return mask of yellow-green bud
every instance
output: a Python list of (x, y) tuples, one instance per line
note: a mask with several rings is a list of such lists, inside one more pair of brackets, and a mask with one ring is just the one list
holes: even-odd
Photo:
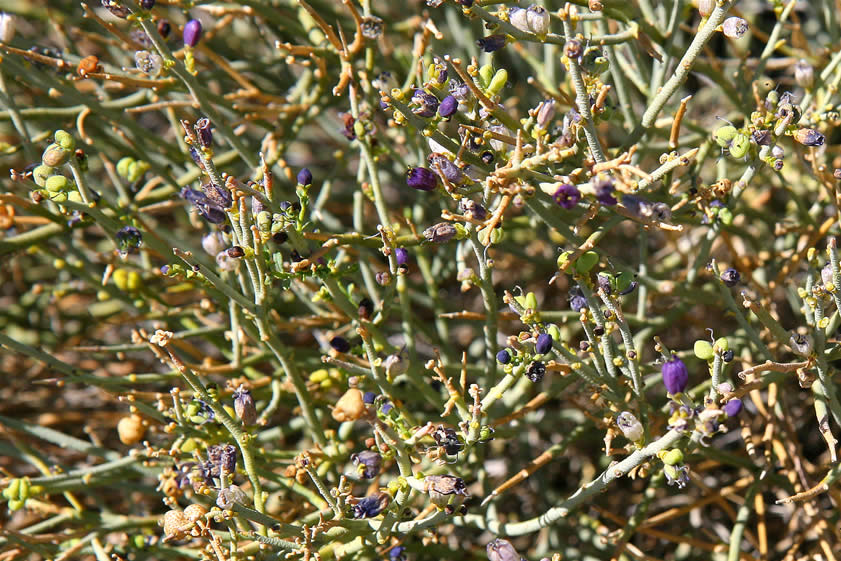
[(489, 84), (487, 89), (488, 95), (493, 96), (499, 93), (503, 89), (507, 82), (508, 76), (507, 70), (503, 68), (497, 71), (494, 75)]
[(46, 179), (44, 186), (49, 192), (54, 193), (62, 192), (71, 190), (73, 186), (72, 182), (69, 179), (62, 175), (54, 175)]
[(74, 138), (71, 134), (66, 131), (62, 130), (56, 130), (54, 138), (56, 144), (60, 146), (64, 150), (70, 152), (74, 151), (76, 147), (76, 142)]
[(127, 179), (129, 175), (129, 167), (135, 162), (134, 158), (133, 158), (127, 156), (122, 158), (118, 161), (116, 166), (116, 170), (119, 176), (125, 179)]
[(683, 452), (679, 449), (671, 449), (665, 453), (662, 457), (663, 462), (667, 465), (671, 465), (672, 466), (682, 464), (684, 460)]
[(149, 163), (141, 160), (136, 160), (138, 161), (133, 161), (128, 165), (127, 170), (126, 179), (131, 182), (134, 182), (138, 180), (148, 171), (150, 167)]
[(33, 169), (32, 173), (33, 177), (33, 181), (40, 187), (44, 187), (48, 178), (55, 174), (55, 168), (42, 164), (40, 164)]
[(713, 346), (709, 341), (703, 340), (697, 340), (694, 344), (694, 353), (699, 359), (708, 361), (713, 359), (714, 355)]
[(479, 69), (479, 74), (482, 84), (485, 89), (489, 87), (494, 76), (494, 70), (492, 65), (488, 64), (483, 66)]
[(716, 340), (714, 344), (714, 348), (722, 352), (729, 350), (729, 343), (726, 337), (721, 337)]

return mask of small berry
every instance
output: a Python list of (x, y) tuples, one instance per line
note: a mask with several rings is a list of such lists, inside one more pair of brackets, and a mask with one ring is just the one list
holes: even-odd
[(725, 404), (723, 409), (725, 413), (728, 417), (734, 417), (738, 415), (741, 411), (743, 407), (743, 403), (741, 399), (735, 398), (730, 400)]
[(551, 335), (547, 333), (542, 333), (538, 335), (535, 347), (536, 353), (541, 355), (549, 352), (552, 348), (553, 343), (553, 339)]
[(438, 113), (441, 117), (445, 118), (449, 118), (457, 112), (459, 103), (457, 99), (452, 95), (447, 95), (441, 102), (438, 108)]
[(297, 184), (304, 186), (312, 184), (313, 176), (310, 170), (305, 167), (300, 170), (297, 175)]
[(497, 353), (496, 358), (498, 362), (504, 365), (509, 363), (511, 359), (510, 353), (508, 349), (502, 349)]
[(344, 338), (339, 336), (335, 336), (330, 341), (330, 346), (338, 352), (342, 353), (346, 353), (350, 350), (351, 346), (349, 342)]

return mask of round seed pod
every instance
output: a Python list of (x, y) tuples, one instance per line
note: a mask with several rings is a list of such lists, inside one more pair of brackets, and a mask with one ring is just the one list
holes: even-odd
[(183, 513), (189, 521), (194, 523), (201, 519), (205, 516), (208, 511), (206, 507), (200, 504), (191, 504), (185, 508)]
[(128, 445), (133, 445), (142, 440), (146, 432), (146, 426), (143, 422), (142, 418), (138, 415), (134, 414), (123, 418), (118, 422), (117, 429), (119, 438), (122, 443)]
[(363, 398), (363, 394), (359, 389), (353, 388), (349, 388), (345, 393), (338, 401), (332, 411), (332, 417), (339, 422), (354, 421), (360, 419), (363, 415), (366, 408)]
[(164, 534), (164, 542), (180, 539), (187, 535), (187, 530), (191, 524), (184, 512), (179, 510), (170, 510), (165, 513), (162, 523)]
[(47, 166), (54, 167), (58, 167), (68, 162), (73, 153), (62, 148), (57, 144), (50, 144), (45, 150), (42, 156), (42, 163)]

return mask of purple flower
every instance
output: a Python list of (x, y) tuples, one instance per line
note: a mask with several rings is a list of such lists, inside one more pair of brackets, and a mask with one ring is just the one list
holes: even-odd
[(681, 393), (686, 389), (688, 382), (688, 371), (686, 366), (683, 361), (673, 354), (671, 360), (664, 362), (661, 368), (664, 384), (669, 394), (674, 395)]
[(376, 516), (382, 512), (388, 505), (390, 501), (390, 496), (385, 493), (379, 492), (362, 499), (353, 506), (352, 510), (353, 518), (371, 518)]
[(200, 20), (192, 19), (185, 24), (183, 31), (183, 40), (185, 45), (191, 47), (195, 47), (199, 42), (202, 32), (202, 26)]
[(740, 281), (740, 274), (735, 268), (729, 268), (720, 275), (720, 278), (725, 285), (729, 287), (736, 286)]
[(455, 114), (458, 109), (458, 100), (452, 95), (447, 95), (441, 102), (439, 106), (438, 111), (439, 115), (444, 118), (448, 118)]
[(743, 407), (743, 403), (741, 399), (735, 398), (729, 401), (724, 405), (723, 409), (725, 413), (728, 417), (734, 417), (738, 415), (741, 411)]
[(495, 34), (480, 39), (475, 43), (485, 52), (490, 53), (498, 50), (505, 46), (506, 42), (506, 37), (502, 34)]
[(536, 343), (535, 348), (537, 354), (545, 354), (549, 352), (552, 348), (553, 343), (553, 339), (551, 335), (547, 333), (542, 333), (538, 335)]
[(587, 303), (586, 298), (580, 295), (575, 295), (570, 298), (570, 307), (573, 311), (578, 312), (588, 307)]
[(563, 208), (568, 210), (571, 209), (577, 205), (581, 198), (581, 194), (577, 187), (571, 184), (566, 183), (559, 186), (553, 197), (554, 201)]
[(331, 338), (329, 345), (338, 352), (342, 353), (346, 353), (350, 350), (351, 346), (349, 342), (345, 338), (338, 336)]
[(592, 187), (596, 197), (597, 201), (606, 206), (611, 206), (616, 205), (618, 201), (613, 195), (615, 188), (614, 181), (608, 177), (600, 177), (594, 179), (592, 183)]
[(408, 169), (406, 177), (407, 185), (415, 189), (425, 191), (432, 191), (438, 186), (438, 176), (430, 169), (423, 167), (415, 167)]
[(427, 160), (430, 167), (434, 171), (443, 179), (454, 184), (460, 184), (465, 180), (465, 176), (461, 169), (445, 156), (441, 154), (433, 152), (428, 156)]
[(395, 256), (398, 266), (403, 266), (407, 265), (409, 259), (409, 255), (408, 251), (404, 248), (395, 248)]
[(297, 183), (300, 185), (312, 185), (313, 176), (311, 172), (308, 168), (304, 167), (298, 172), (297, 177)]
[(382, 462), (382, 456), (377, 452), (366, 450), (350, 456), (357, 468), (362, 478), (367, 479), (371, 479), (378, 475), (380, 471)]
[(463, 82), (459, 80), (454, 79), (450, 81), (449, 90), (450, 94), (454, 97), (461, 103), (466, 103), (470, 98), (471, 93), (469, 87)]

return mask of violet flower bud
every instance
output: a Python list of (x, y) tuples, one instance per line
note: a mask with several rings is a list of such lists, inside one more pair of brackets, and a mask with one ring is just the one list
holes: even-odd
[(802, 145), (811, 147), (822, 146), (825, 142), (825, 135), (814, 129), (803, 128), (796, 131), (793, 135), (794, 139)]
[(406, 177), (407, 183), (408, 186), (421, 191), (433, 191), (438, 185), (438, 176), (430, 169), (422, 167), (416, 167), (408, 169)]
[(606, 206), (616, 205), (618, 201), (613, 195), (615, 189), (615, 185), (612, 178), (604, 176), (597, 176), (591, 180), (591, 185), (595, 194), (597, 201)]
[(407, 265), (409, 258), (409, 252), (404, 248), (396, 248), (394, 253), (396, 261), (399, 266), (403, 266)]
[(556, 105), (554, 100), (544, 100), (538, 105), (536, 115), (536, 123), (539, 128), (546, 129), (555, 117), (556, 111)]
[(742, 400), (738, 398), (735, 398), (730, 400), (724, 405), (723, 409), (725, 413), (729, 417), (735, 417), (741, 412), (743, 408), (743, 404)]
[(183, 31), (183, 41), (186, 46), (191, 47), (195, 47), (198, 43), (202, 34), (202, 25), (200, 21), (196, 19), (190, 19), (185, 25)]
[(736, 269), (732, 268), (728, 268), (720, 275), (720, 279), (726, 286), (731, 287), (735, 286), (739, 283), (741, 279), (740, 274)]
[(497, 353), (496, 358), (498, 362), (504, 365), (509, 363), (511, 361), (511, 357), (510, 353), (508, 349), (502, 349)]
[(576, 186), (568, 183), (560, 185), (553, 196), (553, 200), (561, 207), (568, 210), (573, 208), (578, 204), (581, 199), (581, 194)]
[(459, 101), (452, 95), (447, 95), (441, 102), (438, 109), (438, 113), (441, 117), (446, 118), (450, 117), (456, 113), (458, 109)]
[(304, 167), (298, 172), (296, 180), (298, 184), (304, 186), (311, 185), (313, 180), (313, 176), (311, 172), (308, 168)]
[(664, 384), (669, 394), (674, 395), (681, 393), (686, 389), (688, 382), (688, 370), (686, 366), (680, 358), (673, 354), (671, 359), (663, 363), (661, 369)]
[(365, 479), (372, 479), (380, 473), (382, 461), (382, 456), (375, 451), (365, 450), (351, 456), (352, 461), (357, 467), (359, 475)]
[(486, 548), (488, 559), (490, 561), (520, 561), (521, 557), (510, 542), (504, 539), (498, 538), (488, 543)]
[(553, 339), (551, 335), (547, 333), (542, 333), (538, 335), (536, 342), (535, 347), (536, 354), (542, 355), (548, 353), (552, 348), (553, 343)]
[(244, 385), (240, 385), (233, 395), (234, 403), (234, 409), (237, 416), (245, 426), (256, 424), (257, 416), (255, 403), (250, 391)]
[(373, 392), (369, 391), (363, 393), (363, 403), (368, 404), (373, 404), (376, 398), (376, 394)]
[(478, 47), (485, 52), (490, 53), (494, 52), (505, 46), (506, 42), (506, 38), (504, 34), (495, 34), (483, 38), (476, 41)]

